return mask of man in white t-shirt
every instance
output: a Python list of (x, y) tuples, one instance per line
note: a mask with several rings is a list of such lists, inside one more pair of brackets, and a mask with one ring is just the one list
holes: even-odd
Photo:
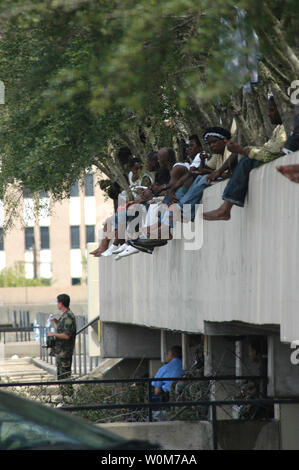
[(189, 168), (191, 172), (192, 171), (197, 170), (201, 170), (205, 168), (205, 164), (208, 156), (203, 150), (202, 145), (197, 135), (195, 134), (194, 134), (189, 137), (189, 154), (192, 161)]

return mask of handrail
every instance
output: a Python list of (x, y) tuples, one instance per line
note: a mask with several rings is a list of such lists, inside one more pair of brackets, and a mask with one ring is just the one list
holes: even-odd
[(71, 380), (53, 381), (27, 382), (18, 382), (0, 383), (0, 387), (25, 386), (55, 385), (63, 384), (64, 385), (97, 384), (132, 383), (150, 383), (153, 381), (215, 381), (250, 380), (264, 380), (268, 378), (265, 376), (236, 376), (232, 375), (222, 376), (206, 376), (196, 377), (192, 376), (188, 377), (165, 377), (161, 378), (155, 377), (146, 378), (114, 379)]
[[(22, 341), (25, 336), (25, 341), (30, 341), (31, 339), (30, 335), (34, 330), (34, 329), (33, 325), (29, 326), (13, 326), (9, 325), (11, 326), (0, 326), (0, 342), (2, 339), (2, 335), (3, 333), (4, 341), (4, 345), (6, 342), (6, 333), (16, 333), (16, 339), (17, 343), (19, 341), (19, 337), (18, 333), (20, 333), (20, 341)], [(23, 337), (23, 333), (24, 333), (24, 337)]]
[[(150, 381), (154, 380), (159, 381), (174, 380), (171, 378), (141, 378), (139, 379), (122, 379), (84, 380), (76, 381), (68, 380), (51, 382), (11, 383), (0, 383), (0, 387), (23, 386), (34, 385), (32, 386), (52, 384), (84, 384), (88, 383), (92, 384), (101, 383), (148, 382), (149, 389), (148, 402), (142, 403), (130, 403), (82, 405), (76, 406), (62, 406), (59, 410), (68, 412), (81, 411), (117, 409), (148, 409), (150, 423), (152, 420), (152, 411), (162, 408), (180, 407), (205, 406), (212, 407), (211, 419), (212, 425), (213, 449), (218, 450), (218, 431), (216, 410), (217, 406), (223, 406), (244, 405), (248, 404), (255, 405), (267, 405), (282, 404), (286, 405), (299, 403), (299, 398), (272, 398), (213, 400), (182, 401), (168, 402), (151, 402)], [(188, 381), (222, 380), (259, 379), (266, 378), (262, 376), (211, 376), (209, 377), (180, 377), (179, 380)]]
[(23, 327), (13, 327), (15, 326), (3, 327), (1, 325), (0, 330), (0, 332), (26, 332), (30, 331), (32, 332), (34, 328), (33, 326)]
[(76, 332), (76, 335), (80, 334), (83, 331), (90, 326), (96, 321), (99, 320), (100, 316), (99, 318), (99, 315), (96, 317), (91, 321), (87, 324), (82, 327), (81, 329)]

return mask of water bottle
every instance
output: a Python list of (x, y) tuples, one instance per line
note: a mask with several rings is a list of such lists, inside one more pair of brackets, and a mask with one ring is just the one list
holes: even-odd
[(52, 332), (56, 332), (56, 327), (54, 321), (53, 321), (55, 317), (54, 316), (53, 314), (50, 314), (48, 318), (48, 322), (50, 323), (50, 331)]
[(50, 331), (51, 322), (50, 317), (50, 315), (47, 319), (46, 324), (45, 322), (44, 335), (44, 343), (46, 343), (47, 333), (46, 335), (47, 331)]
[(40, 338), (40, 327), (39, 329), (40, 325), (37, 322), (36, 318), (33, 323), (33, 327), (34, 341), (39, 342)]
[(53, 320), (54, 317), (51, 313), (47, 319), (47, 321), (45, 327), (44, 333), (45, 337), (45, 342), (46, 340), (46, 332), (49, 331), (54, 332), (56, 331)]

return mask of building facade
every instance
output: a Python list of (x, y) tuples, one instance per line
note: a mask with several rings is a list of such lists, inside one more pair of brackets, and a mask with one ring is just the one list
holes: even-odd
[(48, 279), (51, 286), (74, 286), (86, 282), (87, 243), (98, 241), (98, 234), (103, 222), (113, 211), (112, 201), (107, 199), (97, 183), (97, 175), (93, 171), (86, 174), (84, 184), (75, 183), (72, 188), (70, 198), (59, 202), (53, 201), (46, 192), (39, 192), (39, 212), (35, 210), (36, 201), (28, 191), (24, 191), (24, 196), (20, 209), (22, 215), (14, 228), (8, 231), (3, 238), (3, 223), (5, 215), (5, 209), (1, 203), (0, 210), (0, 270), (13, 267), (17, 264), (23, 264), (25, 268), (25, 274), (28, 279), (39, 278)]

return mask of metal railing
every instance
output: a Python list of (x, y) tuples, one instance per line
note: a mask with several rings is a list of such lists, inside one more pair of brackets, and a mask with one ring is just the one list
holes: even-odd
[[(77, 341), (78, 355), (78, 374), (80, 378), (83, 375), (87, 375), (88, 370), (87, 369), (87, 362), (88, 358), (86, 340), (86, 336), (88, 327), (92, 326), (95, 322), (99, 320), (99, 316), (98, 316), (77, 330), (76, 336), (77, 338), (76, 343)], [(93, 370), (94, 368), (98, 366), (99, 361), (99, 357), (89, 357), (89, 372)], [(77, 362), (76, 347), (73, 355), (74, 371), (75, 376), (77, 372)], [(83, 339), (83, 354), (82, 351), (82, 337)], [(83, 361), (80, 361), (82, 357)], [(81, 372), (83, 368), (83, 373)], [(85, 322), (86, 320), (84, 316)]]
[(31, 334), (33, 331), (33, 327), (16, 327), (10, 326), (12, 327), (0, 327), (0, 341), (3, 341), (4, 344), (6, 344), (6, 335), (9, 334), (9, 338), (11, 339), (11, 333), (15, 333), (16, 342), (21, 341), (31, 341)]
[(30, 311), (13, 311), (11, 317), (11, 324), (8, 324), (0, 326), (0, 341), (3, 341), (5, 343), (14, 341), (17, 342), (30, 341), (32, 340), (31, 335), (33, 331), (33, 326), (30, 322)]
[[(99, 365), (99, 357), (89, 357), (87, 335), (87, 329), (97, 321), (99, 320), (99, 316), (98, 316), (88, 323), (86, 323), (87, 320), (85, 316), (76, 316), (77, 332), (72, 364), (73, 364), (73, 374), (80, 377), (90, 372)], [(56, 365), (56, 359), (46, 347), (46, 334), (51, 328), (46, 326), (47, 319), (49, 315), (40, 312), (37, 316), (40, 344), (40, 359), (52, 365)]]
[(283, 398), (277, 399), (269, 398), (249, 399), (207, 400), (152, 402), (152, 390), (151, 381), (184, 381), (188, 382), (197, 381), (208, 382), (219, 381), (267, 380), (267, 377), (257, 376), (236, 376), (230, 375), (228, 376), (189, 377), (159, 378), (145, 378), (123, 379), (75, 380), (28, 382), (0, 383), (0, 388), (57, 385), (84, 385), (134, 383), (148, 383), (147, 403), (139, 403), (97, 404), (71, 406), (63, 406), (58, 409), (70, 412), (121, 409), (131, 409), (135, 410), (148, 409), (148, 421), (152, 423), (153, 419), (152, 411), (167, 408), (194, 407), (205, 406), (211, 408), (211, 415), (213, 438), (213, 449), (218, 450), (217, 407), (239, 405), (273, 406), (275, 404), (299, 404), (299, 398)]

